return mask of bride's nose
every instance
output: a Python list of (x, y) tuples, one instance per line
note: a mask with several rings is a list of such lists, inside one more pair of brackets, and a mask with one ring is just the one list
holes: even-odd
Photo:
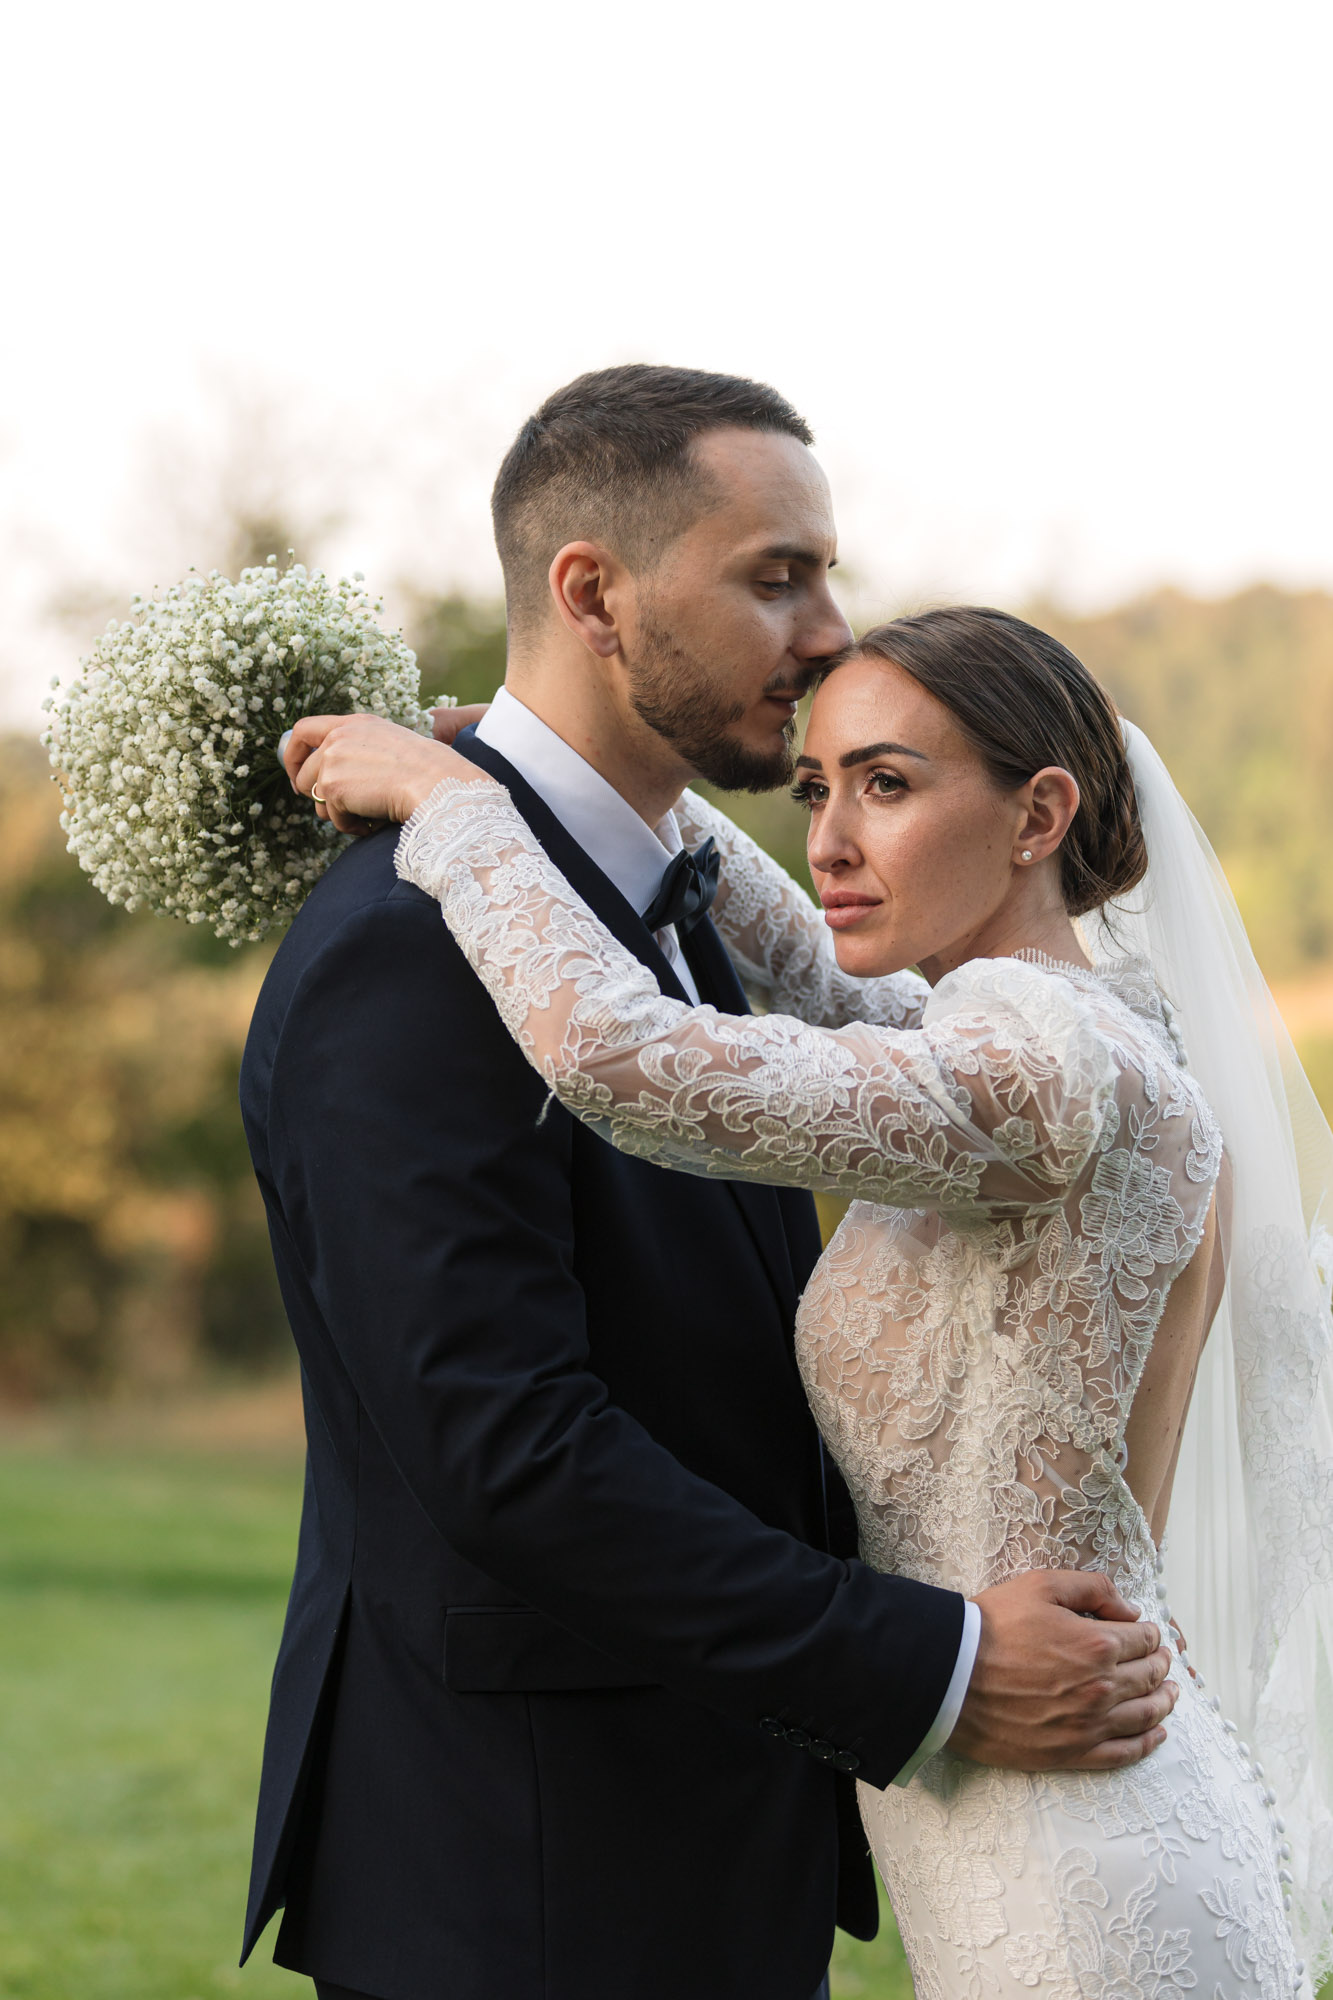
[(820, 811), (812, 816), (807, 842), (807, 857), (811, 870), (829, 874), (839, 867), (848, 868), (859, 866), (863, 858), (853, 835), (849, 815), (831, 799)]

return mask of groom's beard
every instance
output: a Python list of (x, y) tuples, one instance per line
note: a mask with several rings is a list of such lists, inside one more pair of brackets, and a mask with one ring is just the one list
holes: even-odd
[[(735, 740), (727, 732), (746, 716), (747, 703), (730, 700), (712, 669), (644, 615), (635, 659), (627, 659), (631, 705), (642, 720), (671, 745), (699, 777), (723, 790), (769, 791), (792, 781), (795, 765), (795, 720), (787, 723), (777, 744), (771, 750), (757, 751)], [(790, 675), (778, 675), (765, 687), (765, 694), (787, 694), (799, 699), (806, 687), (789, 688)]]

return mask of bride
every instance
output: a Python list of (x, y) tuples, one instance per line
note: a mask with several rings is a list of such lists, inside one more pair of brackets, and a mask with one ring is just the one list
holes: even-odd
[[(1064, 2000), (1147, 2000), (1184, 1990), (1208, 2000), (1287, 2000), (1329, 1970), (1333, 1909), (1333, 1454), (1328, 1235), (1318, 1205), (1333, 1181), (1333, 1142), (1285, 1041), (1211, 854), (1153, 751), (1068, 650), (1029, 625), (997, 612), (954, 607), (870, 631), (822, 675), (794, 790), (810, 817), (809, 862), (824, 912), (715, 808), (687, 792), (676, 813), (689, 842), (712, 838), (722, 856), (714, 916), (737, 965), (785, 1011), (731, 1017), (667, 997), (562, 879), (501, 786), (453, 751), (367, 718), (306, 722), (299, 785), (339, 811), (404, 819), (397, 869), (433, 896), (512, 1034), (562, 1102), (621, 1149), (685, 1171), (823, 1189), (852, 1199), (801, 1303), (797, 1348), (812, 1408), (855, 1500), (866, 1561), (972, 1595), (1027, 1567), (1100, 1567), (1145, 1614), (1176, 1613), (1198, 1650), (1172, 1667), (1180, 1694), (1163, 1749), (1120, 1773), (1028, 1773), (990, 1769), (947, 1747), (887, 1792), (861, 1786), (862, 1815), (922, 1996), (1045, 1994)], [(811, 1027), (835, 971), (867, 979), (919, 968), (919, 1025)]]

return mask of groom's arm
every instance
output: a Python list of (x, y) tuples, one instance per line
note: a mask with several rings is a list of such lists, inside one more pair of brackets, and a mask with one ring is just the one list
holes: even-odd
[(427, 898), (403, 889), (348, 921), (307, 969), (292, 999), (275, 1057), (268, 1118), (271, 1171), (282, 1212), (337, 1350), (401, 1474), (448, 1543), (498, 1582), (651, 1679), (760, 1729), (766, 1719), (828, 1746), (872, 1784), (887, 1785), (922, 1743), (942, 1706), (958, 1657), (965, 1613), (961, 1596), (827, 1556), (761, 1522), (727, 1493), (690, 1473), (610, 1398), (589, 1364), (583, 1294), (573, 1275), (569, 1121), (541, 1121), (544, 1094)]

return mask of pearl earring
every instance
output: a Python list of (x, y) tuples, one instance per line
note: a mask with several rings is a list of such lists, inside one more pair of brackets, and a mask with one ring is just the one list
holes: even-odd
[(1033, 858), (1033, 854), (1031, 850), (1023, 850), (1021, 854), (1021, 859), (1026, 862), (1030, 862)]

